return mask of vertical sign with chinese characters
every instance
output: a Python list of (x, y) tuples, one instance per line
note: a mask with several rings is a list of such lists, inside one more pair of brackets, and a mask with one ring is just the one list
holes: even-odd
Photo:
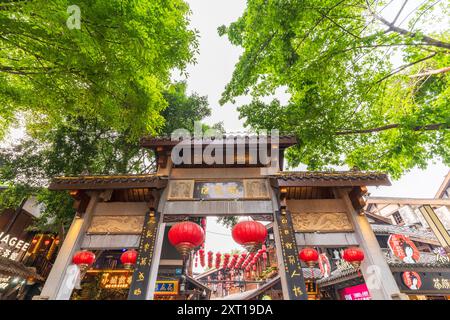
[(298, 251), (290, 213), (286, 210), (284, 215), (278, 211), (275, 213), (281, 245), (280, 249), (282, 254), (286, 277), (289, 295), (289, 300), (307, 300), (308, 298), (301, 266), (298, 256)]
[(155, 242), (156, 240), (160, 214), (158, 212), (150, 210), (145, 217), (143, 229), (141, 235), (138, 252), (139, 252), (138, 259), (137, 259), (132, 281), (129, 289), (128, 300), (144, 300), (146, 296), (147, 291), (150, 278), (150, 273), (153, 256)]

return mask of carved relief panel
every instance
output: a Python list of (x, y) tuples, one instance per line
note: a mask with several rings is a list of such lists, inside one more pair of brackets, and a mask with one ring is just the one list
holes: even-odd
[(91, 224), (87, 231), (88, 234), (140, 234), (142, 231), (144, 220), (144, 216), (128, 216), (94, 216), (92, 219)]
[(353, 231), (353, 227), (347, 216), (346, 212), (316, 212), (312, 213), (306, 212), (292, 212), (292, 219), (295, 232), (349, 232)]

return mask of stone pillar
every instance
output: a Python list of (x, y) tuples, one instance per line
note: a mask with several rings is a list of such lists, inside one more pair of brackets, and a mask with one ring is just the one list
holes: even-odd
[(371, 296), (373, 300), (398, 300), (396, 299), (408, 300), (408, 296), (400, 292), (392, 273), (386, 261), (383, 253), (368, 220), (366, 216), (358, 214), (355, 210), (348, 195), (349, 189), (336, 189), (335, 194), (345, 202), (349, 218), (353, 225), (358, 243), (365, 254), (365, 258), (361, 265), (361, 271)]
[(66, 294), (64, 298), (62, 298), (58, 294), (66, 281), (68, 280), (66, 272), (72, 263), (72, 259), (75, 252), (79, 250), (85, 234), (89, 226), (98, 200), (98, 194), (94, 194), (92, 195), (85, 213), (80, 217), (75, 217), (63, 242), (55, 262), (46, 281), (40, 296), (36, 297), (37, 299), (52, 300), (62, 299), (63, 300), (69, 299)]

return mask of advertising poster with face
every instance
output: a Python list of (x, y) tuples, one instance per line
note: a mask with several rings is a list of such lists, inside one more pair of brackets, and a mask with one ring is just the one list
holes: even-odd
[(416, 246), (410, 238), (404, 235), (398, 234), (394, 234), (389, 237), (388, 241), (388, 245), (392, 254), (399, 258), (402, 262), (407, 263), (417, 263), (420, 257), (420, 253)]
[(403, 282), (405, 286), (406, 286), (411, 290), (418, 290), (420, 289), (422, 285), (422, 281), (420, 276), (417, 272), (411, 271), (406, 271), (408, 272), (403, 272), (402, 277)]

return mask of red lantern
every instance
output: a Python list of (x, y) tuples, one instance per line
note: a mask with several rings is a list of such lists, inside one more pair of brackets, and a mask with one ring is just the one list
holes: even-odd
[(89, 251), (84, 250), (82, 251), (78, 251), (73, 257), (72, 262), (76, 265), (83, 271), (84, 271), (95, 262), (95, 254)]
[(232, 236), (234, 240), (239, 244), (245, 246), (253, 246), (258, 245), (264, 243), (267, 236), (267, 230), (264, 225), (258, 222), (254, 221), (244, 221), (235, 225), (232, 231)]
[(44, 243), (45, 246), (48, 246), (50, 244), (50, 240), (45, 240)]
[(120, 258), (120, 260), (126, 269), (131, 269), (136, 263), (138, 255), (138, 252), (135, 250), (133, 249), (123, 252)]
[(197, 224), (189, 221), (185, 221), (176, 224), (172, 226), (168, 233), (169, 242), (179, 251), (181, 255), (186, 256), (191, 250), (200, 245), (204, 242), (205, 235), (203, 229)]
[(354, 268), (358, 268), (363, 260), (364, 260), (364, 252), (360, 249), (356, 247), (351, 247), (353, 248), (348, 248), (344, 250), (343, 257), (343, 259), (351, 264)]
[(313, 268), (317, 262), (319, 258), (319, 254), (318, 253), (315, 249), (311, 248), (304, 248), (299, 254), (299, 258), (303, 261), (311, 268)]

